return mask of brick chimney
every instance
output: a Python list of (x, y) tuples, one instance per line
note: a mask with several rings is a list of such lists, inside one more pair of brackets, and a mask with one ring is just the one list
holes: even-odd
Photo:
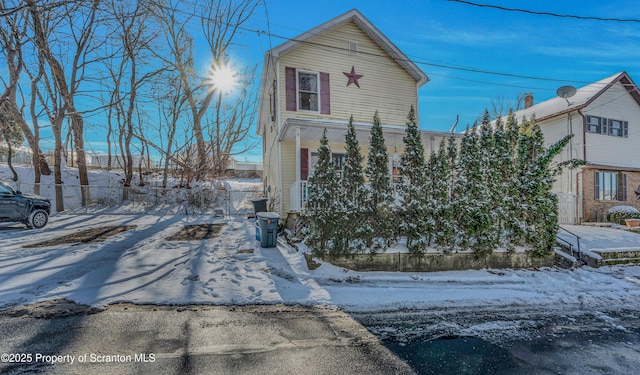
[(527, 109), (533, 106), (534, 102), (534, 97), (533, 97), (531, 92), (526, 92), (524, 98), (524, 108)]

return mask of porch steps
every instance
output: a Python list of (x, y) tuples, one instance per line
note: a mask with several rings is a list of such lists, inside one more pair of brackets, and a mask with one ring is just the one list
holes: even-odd
[(590, 250), (600, 255), (601, 259), (600, 265), (607, 266), (623, 264), (640, 264), (640, 248), (610, 248), (606, 249), (592, 249)]
[[(576, 254), (575, 249), (572, 255), (571, 250), (565, 243), (558, 241), (556, 249), (556, 266), (564, 268), (573, 268), (585, 265), (596, 268), (603, 266), (608, 266), (625, 264), (640, 265), (640, 248), (594, 248), (587, 250), (583, 248), (580, 254)], [(573, 258), (580, 255), (580, 259)], [(575, 262), (571, 262), (570, 259), (575, 259)], [(561, 257), (558, 252), (563, 253)]]

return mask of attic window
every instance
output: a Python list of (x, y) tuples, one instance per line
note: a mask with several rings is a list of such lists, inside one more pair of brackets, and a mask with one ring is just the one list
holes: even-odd
[(357, 55), (358, 53), (358, 46), (357, 42), (348, 41), (348, 54), (353, 55)]

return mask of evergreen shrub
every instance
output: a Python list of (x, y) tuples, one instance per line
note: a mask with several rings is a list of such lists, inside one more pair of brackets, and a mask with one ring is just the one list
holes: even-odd
[(632, 206), (614, 206), (608, 210), (607, 215), (607, 222), (625, 225), (625, 219), (640, 219), (640, 211)]

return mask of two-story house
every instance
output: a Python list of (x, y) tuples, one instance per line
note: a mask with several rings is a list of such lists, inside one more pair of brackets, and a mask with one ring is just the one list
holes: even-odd
[[(350, 116), (354, 115), (354, 122), (361, 151), (366, 160), (369, 138), (374, 114), (377, 110), (382, 123), (390, 161), (389, 170), (392, 174), (393, 165), (402, 151), (407, 117), (412, 105), (418, 112), (418, 89), (429, 81), (429, 77), (358, 11), (354, 9), (277, 46), (266, 53), (261, 81), (259, 116), (257, 132), (263, 139), (264, 192), (268, 200), (268, 209), (286, 217), (288, 213), (302, 211), (306, 198), (306, 181), (313, 172), (321, 136), (326, 129), (336, 168), (340, 170), (344, 161), (345, 135)], [(421, 131), (426, 154), (437, 148), (442, 139), (448, 137), (449, 133)]]
[(634, 206), (640, 210), (640, 201), (634, 192), (640, 190), (640, 94), (636, 85), (626, 72), (622, 72), (575, 90), (564, 90), (565, 97), (558, 97), (533, 105), (531, 97), (525, 98), (525, 109), (516, 112), (517, 120), (534, 115), (543, 132), (547, 144), (551, 144), (570, 133), (574, 135), (569, 145), (555, 161), (559, 162), (574, 159), (586, 161), (588, 165), (578, 168), (565, 170), (556, 180), (553, 190), (559, 197), (559, 221), (565, 223), (576, 223), (594, 221), (605, 221), (607, 212), (611, 207), (621, 205)]

